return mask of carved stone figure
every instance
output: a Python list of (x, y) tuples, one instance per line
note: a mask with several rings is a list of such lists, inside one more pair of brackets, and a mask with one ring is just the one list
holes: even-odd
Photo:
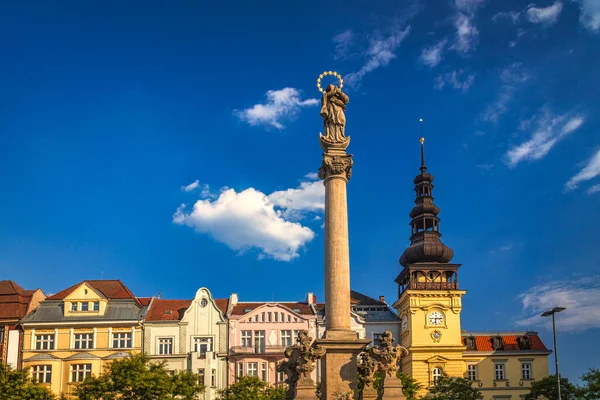
[(390, 376), (395, 377), (398, 367), (399, 360), (403, 355), (407, 355), (408, 353), (407, 349), (399, 345), (393, 345), (394, 339), (390, 331), (385, 331), (381, 336), (379, 340), (379, 344), (370, 348), (368, 353), (377, 361), (378, 370), (383, 372)]
[(326, 88), (322, 96), (322, 104), (320, 114), (324, 121), (325, 133), (326, 133), (322, 139), (326, 142), (334, 144), (339, 144), (347, 142), (347, 138), (345, 136), (345, 127), (346, 121), (344, 112), (349, 101), (349, 97), (336, 86), (330, 83)]
[(369, 355), (367, 352), (361, 352), (358, 357), (358, 370), (360, 374), (360, 378), (365, 387), (372, 387), (374, 380), (375, 380), (374, 375), (376, 371), (377, 365)]
[(291, 399), (312, 399), (314, 396), (314, 382), (310, 376), (315, 367), (315, 361), (321, 358), (325, 353), (325, 349), (318, 345), (313, 345), (313, 339), (308, 335), (308, 331), (303, 330), (298, 333), (297, 344), (289, 347), (284, 351), (284, 355), (288, 360), (279, 363), (277, 367), (277, 372), (283, 372), (287, 375), (286, 382), (288, 385), (288, 393), (286, 398)]
[(500, 336), (496, 336), (491, 339), (492, 341), (492, 348), (495, 350), (500, 350), (503, 348), (503, 344), (502, 339)]
[(531, 347), (529, 339), (525, 336), (521, 336), (517, 338), (518, 342), (518, 345), (519, 349), (523, 350), (527, 350), (531, 349)]

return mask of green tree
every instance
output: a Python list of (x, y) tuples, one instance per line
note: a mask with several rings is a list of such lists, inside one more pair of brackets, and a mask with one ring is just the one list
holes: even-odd
[(231, 385), (226, 389), (219, 391), (219, 400), (285, 400), (285, 398), (287, 387), (275, 387), (257, 377), (245, 376), (247, 377), (241, 377), (238, 381)]
[(401, 381), (403, 386), (402, 390), (407, 400), (419, 400), (418, 394), (422, 387), (422, 386), (417, 380), (406, 374), (398, 371), (397, 376)]
[(585, 394), (585, 398), (589, 400), (595, 400), (600, 399), (600, 370), (591, 368), (588, 373), (584, 374), (581, 378), (586, 385), (584, 389)]
[(473, 388), (470, 381), (464, 378), (452, 377), (440, 377), (424, 399), (429, 400), (479, 400), (483, 399), (483, 395), (477, 390)]
[(52, 392), (45, 386), (34, 382), (29, 378), (29, 374), (27, 370), (16, 370), (11, 368), (10, 366), (0, 362), (0, 400), (15, 400), (19, 399), (36, 400), (55, 400), (56, 398)]
[[(525, 396), (525, 400), (538, 400), (539, 397), (543, 396), (550, 400), (555, 400), (558, 398), (557, 391), (557, 383), (555, 375), (550, 375), (538, 381), (533, 382), (530, 392)], [(560, 381), (561, 385), (561, 396), (562, 400), (581, 400), (585, 399), (584, 395), (585, 393), (583, 389), (576, 386), (570, 382), (567, 378), (561, 377)]]
[(186, 371), (181, 371), (171, 375), (165, 368), (165, 363), (154, 363), (145, 355), (140, 354), (130, 356), (121, 360), (116, 360), (107, 367), (103, 374), (97, 377), (89, 377), (76, 387), (75, 393), (80, 400), (167, 400), (174, 399), (191, 400), (196, 399), (197, 395), (204, 391), (204, 386), (198, 382), (198, 376)]

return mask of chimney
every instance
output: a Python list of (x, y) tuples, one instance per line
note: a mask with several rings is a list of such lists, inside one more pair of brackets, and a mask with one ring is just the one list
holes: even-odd
[(385, 303), (385, 296), (379, 296), (379, 301)]
[(307, 303), (310, 304), (316, 304), (316, 297), (313, 292), (309, 292), (307, 295)]
[(230, 307), (234, 307), (237, 305), (238, 301), (238, 297), (237, 293), (232, 293), (229, 298), (229, 301)]

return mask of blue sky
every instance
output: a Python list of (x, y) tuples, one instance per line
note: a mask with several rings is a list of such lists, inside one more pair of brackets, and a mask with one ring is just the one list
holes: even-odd
[(167, 298), (189, 298), (203, 285), (220, 298), (237, 291), (242, 300), (302, 300), (310, 290), (323, 300), (323, 188), (314, 178), (321, 161), (318, 134), (322, 129), (315, 80), (322, 71), (335, 70), (343, 75), (348, 96), (347, 128), (355, 163), (348, 191), (352, 287), (366, 294), (395, 301), (398, 258), (408, 243), (413, 178), (419, 167), (419, 118), (423, 118), (427, 165), (434, 176), (444, 242), (454, 249), (462, 288), (466, 289), (462, 322), (464, 330), (538, 330), (549, 347), (552, 334), (538, 315), (545, 307), (566, 306), (558, 321), (562, 372), (574, 379), (589, 367), (600, 367), (595, 337), (600, 333), (600, 280), (597, 257), (600, 189), (600, 90), (600, 6), (596, 0), (536, 1), (457, 0), (453, 1), (300, 2), (250, 1), (205, 4), (190, 1), (14, 2), (0, 5), (0, 148), (0, 275), (27, 288), (40, 287), (49, 294), (85, 279), (120, 278), (140, 297), (161, 294)]

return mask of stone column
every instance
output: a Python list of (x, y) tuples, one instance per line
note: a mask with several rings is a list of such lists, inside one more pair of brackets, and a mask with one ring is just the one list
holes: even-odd
[(335, 393), (357, 392), (357, 356), (371, 340), (359, 340), (357, 333), (351, 330), (350, 275), (346, 186), (350, 178), (353, 161), (352, 156), (345, 153), (351, 137), (335, 141), (331, 140), (332, 135), (320, 136), (320, 145), (324, 151), (322, 165), (319, 171), (319, 177), (324, 180), (325, 190), (325, 308), (326, 327), (325, 338), (316, 342), (326, 350), (322, 360), (322, 395), (324, 400), (331, 400)]

